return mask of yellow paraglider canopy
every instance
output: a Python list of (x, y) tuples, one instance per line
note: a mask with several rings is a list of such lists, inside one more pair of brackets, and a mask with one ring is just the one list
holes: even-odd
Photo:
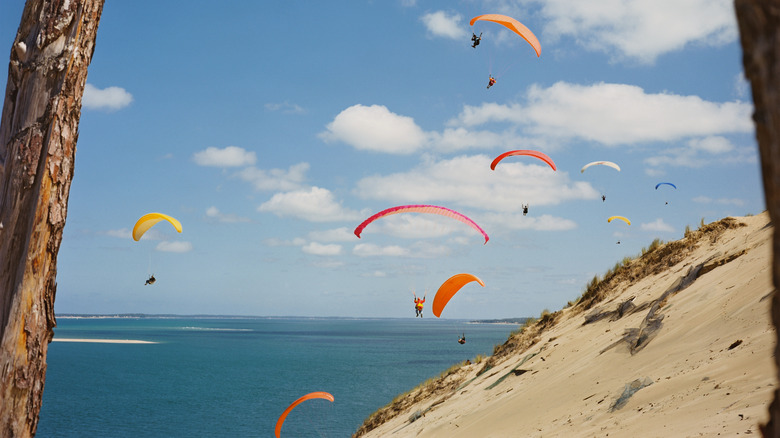
[(629, 225), (630, 227), (631, 223), (630, 220), (622, 216), (613, 216), (608, 218), (608, 222), (610, 222), (615, 219), (618, 219), (623, 221)]
[(160, 221), (165, 220), (172, 224), (179, 234), (182, 232), (182, 224), (176, 219), (163, 213), (148, 213), (139, 219), (134, 226), (132, 234), (134, 240), (137, 241), (142, 237), (144, 233)]

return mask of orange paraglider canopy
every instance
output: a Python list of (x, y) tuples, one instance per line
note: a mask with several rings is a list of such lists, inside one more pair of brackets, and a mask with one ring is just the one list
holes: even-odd
[(281, 429), (284, 422), (287, 416), (296, 406), (305, 401), (316, 398), (329, 400), (330, 402), (334, 402), (334, 398), (329, 392), (315, 391), (317, 392), (312, 392), (301, 397), (288, 406), (278, 419), (275, 428), (275, 437), (280, 438)]
[(556, 169), (556, 165), (550, 157), (543, 153), (538, 151), (532, 150), (514, 150), (503, 153), (494, 159), (490, 166), (491, 170), (495, 170), (495, 168), (500, 161), (509, 156), (520, 155), (525, 155), (535, 157), (545, 162), (555, 171)]
[(515, 19), (505, 15), (495, 14), (483, 14), (475, 17), (471, 19), (470, 24), (473, 26), (476, 21), (491, 21), (503, 25), (526, 40), (533, 48), (539, 58), (542, 50), (539, 42), (535, 35), (524, 25)]
[(452, 297), (465, 285), (471, 282), (475, 281), (484, 287), (484, 283), (477, 277), (471, 274), (461, 273), (453, 276), (444, 282), (440, 287), (435, 295), (432, 307), (432, 311), (435, 316), (439, 318), (442, 311)]

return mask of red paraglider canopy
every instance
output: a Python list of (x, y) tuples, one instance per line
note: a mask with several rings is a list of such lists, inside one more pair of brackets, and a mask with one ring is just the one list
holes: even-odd
[(555, 164), (551, 158), (545, 154), (541, 152), (533, 150), (514, 150), (503, 153), (494, 159), (490, 166), (491, 170), (495, 170), (496, 165), (505, 158), (509, 156), (521, 155), (525, 155), (535, 157), (540, 159), (547, 163), (555, 172), (556, 168)]

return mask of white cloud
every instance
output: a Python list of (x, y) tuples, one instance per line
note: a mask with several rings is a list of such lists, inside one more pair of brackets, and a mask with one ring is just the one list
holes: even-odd
[(344, 227), (320, 231), (313, 231), (308, 234), (308, 236), (311, 240), (329, 242), (350, 241), (354, 241), (356, 237), (351, 229)]
[[(517, 213), (493, 213), (482, 215), (483, 221), (487, 226), (492, 225), (497, 228), (517, 230), (522, 229), (541, 231), (563, 231), (577, 228), (576, 222), (567, 219), (544, 214), (538, 216), (534, 215), (523, 216)], [(529, 206), (529, 212), (531, 212), (533, 206)]]
[(721, 103), (706, 101), (697, 96), (684, 96), (666, 93), (649, 94), (639, 87), (631, 85), (600, 83), (588, 86), (559, 82), (547, 88), (534, 85), (528, 89), (527, 105), (513, 104), (506, 105), (484, 104), (478, 107), (465, 106), (459, 117), (448, 122), (450, 126), (474, 126), (494, 122), (500, 122), (527, 125), (527, 132), (547, 139), (563, 141), (582, 139), (596, 142), (609, 146), (618, 146), (657, 141), (672, 141), (684, 138), (710, 136), (729, 133), (750, 133), (753, 129), (751, 118), (752, 105), (741, 102), (727, 102)]
[(360, 236), (375, 234), (384, 234), (407, 239), (414, 239), (433, 238), (445, 236), (458, 232), (469, 232), (473, 235), (477, 235), (476, 231), (461, 223), (443, 216), (424, 214), (403, 214), (388, 216), (376, 221), (372, 222)]
[(423, 241), (415, 243), (409, 247), (403, 247), (396, 245), (382, 246), (370, 243), (361, 243), (356, 245), (353, 249), (353, 254), (360, 256), (377, 256), (434, 259), (448, 256), (452, 254), (452, 250), (449, 246)]
[(348, 220), (356, 220), (362, 217), (360, 213), (344, 207), (334, 199), (333, 194), (327, 189), (315, 187), (309, 189), (275, 194), (272, 198), (259, 206), (257, 211), (264, 212), (270, 212), (282, 217), (295, 217), (314, 222), (322, 222)]
[(751, 84), (744, 75), (744, 72), (740, 72), (735, 76), (734, 81), (734, 92), (737, 98), (744, 99), (748, 99), (752, 98), (751, 93)]
[(128, 228), (122, 228), (120, 229), (110, 230), (100, 233), (108, 236), (113, 237), (124, 239), (128, 239), (132, 238), (132, 231)]
[(743, 206), (747, 203), (743, 199), (735, 198), (719, 198), (715, 199), (705, 196), (698, 196), (692, 199), (692, 200), (697, 203), (707, 204), (714, 203), (725, 205)]
[(453, 39), (467, 39), (468, 33), (465, 29), (461, 27), (461, 20), (464, 18), (459, 14), (450, 14), (444, 11), (437, 11), (423, 15), (421, 19), (430, 35), (437, 37), (443, 37)]
[(402, 173), (364, 177), (356, 184), (355, 195), (365, 198), (407, 203), (443, 203), (502, 212), (519, 212), (522, 204), (541, 205), (555, 205), (568, 200), (597, 198), (599, 194), (588, 182), (572, 182), (565, 171), (554, 171), (546, 164), (533, 157), (520, 157), (514, 162), (505, 160), (493, 171), (488, 167), (492, 159), (484, 155), (461, 156), (446, 160), (428, 162)]
[(249, 218), (242, 217), (232, 214), (225, 214), (219, 211), (217, 207), (211, 205), (206, 211), (206, 216), (209, 218), (214, 219), (220, 222), (227, 223), (250, 222)]
[(716, 203), (727, 205), (743, 206), (745, 205), (745, 201), (741, 199), (737, 198), (720, 198), (715, 201)]
[[(690, 141), (689, 147), (712, 153), (729, 151), (732, 147), (723, 135), (751, 133), (754, 129), (751, 118), (752, 105), (744, 102), (714, 102), (704, 100), (697, 96), (686, 96), (667, 93), (649, 93), (634, 85), (601, 83), (586, 85), (558, 82), (546, 88), (535, 85), (528, 88), (526, 101), (505, 104), (485, 103), (479, 106), (465, 105), (458, 116), (448, 121), (444, 130), (426, 132), (409, 117), (393, 113), (383, 106), (354, 105), (340, 112), (319, 136), (326, 142), (341, 141), (359, 150), (399, 154), (410, 154), (424, 149), (449, 153), (470, 149), (496, 149), (508, 144), (524, 144), (526, 148), (554, 150), (567, 143), (582, 140), (618, 147), (657, 142)], [(488, 129), (474, 129), (485, 125)]]
[(371, 277), (382, 278), (387, 277), (387, 273), (383, 271), (378, 271), (378, 270), (373, 272), (367, 273), (362, 273), (361, 276), (364, 277)]
[(302, 238), (295, 238), (291, 240), (286, 240), (274, 237), (270, 238), (264, 240), (263, 243), (267, 246), (275, 247), (290, 246), (303, 246), (308, 242)]
[(421, 128), (417, 126), (412, 118), (392, 113), (384, 106), (378, 105), (366, 106), (358, 104), (346, 109), (336, 116), (332, 122), (328, 124), (325, 131), (319, 134), (320, 138), (327, 142), (333, 142), (340, 141), (360, 150), (398, 154), (409, 154), (415, 152), (426, 144), (427, 136)]
[(360, 256), (408, 256), (410, 252), (408, 249), (396, 245), (386, 246), (381, 246), (369, 243), (367, 244), (362, 243), (356, 245), (353, 249), (353, 254)]
[(156, 246), (156, 250), (164, 252), (185, 253), (190, 251), (194, 248), (190, 242), (180, 241), (162, 241)]
[(475, 130), (471, 131), (462, 127), (444, 129), (441, 133), (437, 132), (431, 132), (427, 133), (433, 147), (440, 151), (452, 153), (467, 149), (492, 149), (501, 147), (507, 144), (532, 144), (533, 140), (529, 140), (518, 136), (512, 128), (499, 132), (484, 130), (479, 131)]
[(737, 148), (727, 139), (721, 136), (709, 136), (711, 137), (695, 138), (691, 139), (683, 146), (669, 148), (659, 151), (658, 155), (651, 156), (644, 159), (645, 163), (653, 167), (668, 166), (696, 168), (700, 168), (715, 163), (727, 164), (732, 163), (749, 163), (756, 162), (757, 158), (755, 148)]
[(547, 23), (544, 29), (546, 40), (553, 41), (562, 36), (571, 37), (587, 49), (614, 54), (616, 58), (631, 58), (643, 63), (653, 63), (657, 57), (670, 52), (678, 51), (691, 44), (718, 46), (733, 42), (737, 37), (737, 29), (732, 0), (608, 0), (597, 2), (585, 2), (577, 0), (536, 0)]
[(322, 244), (315, 242), (310, 242), (302, 247), (302, 252), (313, 255), (329, 256), (333, 256), (341, 254), (342, 250), (342, 246), (337, 244)]
[(239, 147), (233, 146), (228, 146), (222, 149), (214, 147), (209, 147), (202, 151), (197, 152), (192, 156), (195, 163), (202, 166), (225, 167), (236, 167), (253, 165), (256, 161), (256, 156), (255, 152), (251, 152)]
[(663, 218), (658, 218), (653, 222), (647, 223), (643, 223), (640, 225), (640, 229), (645, 231), (666, 232), (673, 232), (674, 228), (670, 225), (664, 222)]
[(265, 108), (269, 111), (280, 112), (284, 114), (305, 114), (306, 110), (302, 107), (298, 105), (287, 102), (281, 103), (266, 103)]
[(287, 170), (279, 169), (275, 169), (265, 170), (254, 167), (248, 167), (238, 172), (239, 178), (252, 184), (256, 191), (288, 191), (300, 189), (306, 179), (306, 174), (310, 167), (309, 163), (303, 162), (290, 166)]
[(133, 99), (132, 95), (123, 88), (113, 86), (103, 89), (99, 89), (91, 84), (86, 83), (82, 99), (82, 107), (89, 109), (100, 109), (114, 111), (126, 107), (132, 103)]
[(721, 136), (710, 136), (708, 137), (691, 139), (688, 143), (692, 149), (707, 152), (713, 154), (720, 154), (732, 151), (734, 147), (729, 140)]

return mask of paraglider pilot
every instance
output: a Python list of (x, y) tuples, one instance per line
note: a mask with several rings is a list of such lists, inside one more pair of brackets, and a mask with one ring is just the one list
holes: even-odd
[(145, 285), (155, 284), (156, 279), (153, 274), (146, 280)]
[(487, 86), (487, 90), (488, 89), (496, 83), (496, 79), (490, 75), (489, 78), (489, 82)]
[(601, 197), (603, 202), (605, 201), (605, 195), (601, 195), (603, 196)]
[(473, 33), (472, 38), (473, 39), (471, 39), (473, 43), (472, 46), (474, 48), (480, 44), (482, 32), (478, 37), (477, 35)]
[(528, 212), (528, 204), (524, 204), (523, 206), (522, 204), (523, 212), (523, 216), (526, 216)]
[(461, 344), (465, 344), (466, 340), (465, 336), (465, 332), (461, 337), (458, 338), (458, 343)]
[(413, 291), (415, 305), (416, 317), (418, 316), (422, 318), (423, 316), (423, 307), (425, 300), (426, 293), (422, 299), (418, 298), (414, 292)]

